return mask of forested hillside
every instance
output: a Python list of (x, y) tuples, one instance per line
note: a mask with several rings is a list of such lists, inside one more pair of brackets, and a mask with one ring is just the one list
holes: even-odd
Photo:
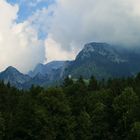
[(63, 83), (60, 87), (53, 87), (48, 89), (44, 89), (40, 87), (33, 87), (28, 91), (22, 91), (10, 86), (10, 84), (4, 85), (3, 81), (0, 84), (0, 140), (140, 140), (140, 73), (135, 78), (119, 79), (113, 79), (98, 81), (92, 76), (89, 83), (85, 83), (81, 76), (76, 82), (67, 77)]

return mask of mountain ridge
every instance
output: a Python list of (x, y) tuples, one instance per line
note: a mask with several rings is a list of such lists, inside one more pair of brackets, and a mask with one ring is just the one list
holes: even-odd
[(9, 67), (4, 71), (0, 73), (0, 80), (4, 80), (6, 84), (8, 82), (9, 82), (13, 85), (19, 88), (29, 88), (33, 85), (46, 86), (51, 85), (54, 83), (61, 83), (61, 82), (66, 76), (71, 75), (72, 78), (77, 78), (82, 75), (84, 78), (88, 79), (92, 75), (93, 75), (98, 79), (114, 77), (118, 78), (121, 77), (126, 77), (133, 76), (139, 72), (140, 72), (140, 53), (131, 50), (131, 51), (123, 49), (123, 50), (116, 48), (116, 46), (111, 45), (107, 43), (93, 42), (86, 44), (73, 61), (53, 61), (46, 64), (42, 64), (40, 63), (36, 66), (34, 70), (29, 72), (28, 74), (23, 74), (20, 72), (15, 68), (11, 66)]
[(9, 67), (5, 69), (5, 70), (0, 73), (0, 80), (3, 80), (5, 84), (6, 83), (11, 82), (9, 83), (13, 86), (19, 87), (17, 88), (22, 88), (23, 84), (28, 81), (30, 80), (30, 76), (29, 76), (25, 74), (23, 74), (20, 72), (15, 68), (11, 66), (9, 66)]

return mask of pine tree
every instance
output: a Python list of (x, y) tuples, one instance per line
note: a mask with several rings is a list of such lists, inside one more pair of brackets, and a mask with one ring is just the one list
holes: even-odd
[(98, 88), (98, 83), (94, 76), (91, 76), (91, 77), (89, 81), (88, 89), (91, 91), (95, 91), (98, 90), (99, 86)]

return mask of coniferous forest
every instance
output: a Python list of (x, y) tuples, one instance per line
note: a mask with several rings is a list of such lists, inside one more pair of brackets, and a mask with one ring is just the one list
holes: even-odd
[(98, 81), (92, 76), (88, 83), (81, 77), (76, 81), (66, 77), (62, 85), (58, 87), (54, 87), (45, 89), (40, 87), (36, 87), (32, 86), (30, 90), (26, 91), (17, 89), (13, 87), (11, 87), (9, 83), (6, 85), (2, 82), (0, 82), (0, 140), (140, 140), (140, 73), (135, 77), (116, 79), (111, 79)]

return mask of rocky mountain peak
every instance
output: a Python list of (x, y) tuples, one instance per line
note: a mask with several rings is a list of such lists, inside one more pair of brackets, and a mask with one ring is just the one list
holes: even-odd
[(128, 61), (124, 59), (123, 58), (119, 52), (114, 48), (116, 47), (106, 43), (101, 43), (91, 42), (93, 43), (89, 43), (85, 45), (83, 49), (78, 55), (76, 59), (78, 59), (79, 61), (79, 59), (83, 60), (91, 58), (93, 58), (93, 61), (95, 57), (100, 56), (102, 57), (100, 58), (104, 57), (104, 58), (116, 63), (124, 62)]
[(8, 73), (20, 73), (17, 69), (12, 66), (8, 66), (10, 67), (6, 68), (5, 72), (4, 70), (3, 72)]

